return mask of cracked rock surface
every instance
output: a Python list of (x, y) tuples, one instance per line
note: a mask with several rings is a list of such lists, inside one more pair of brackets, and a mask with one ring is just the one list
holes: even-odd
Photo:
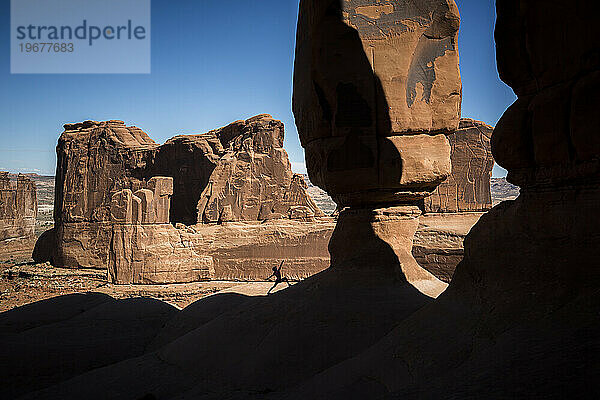
[[(283, 148), (284, 125), (269, 115), (264, 114), (200, 135), (179, 135), (160, 146), (139, 128), (126, 126), (122, 121), (89, 121), (66, 125), (57, 145), (57, 171), (54, 210), (55, 227), (41, 236), (33, 256), (39, 262), (50, 261), (57, 266), (104, 269), (113, 283), (181, 283), (218, 278), (237, 279), (255, 279), (260, 275), (268, 276), (269, 265), (288, 259), (293, 277), (301, 277), (320, 271), (325, 267), (326, 257), (317, 251), (318, 247), (326, 248), (327, 234), (305, 224), (324, 215), (307, 193), (307, 185), (302, 176), (292, 173), (287, 154)], [(209, 253), (210, 244), (206, 233), (212, 225), (236, 224), (227, 229), (223, 241), (238, 238), (255, 243), (255, 252), (249, 252), (245, 263), (256, 262), (265, 267), (252, 274), (241, 260), (236, 260), (223, 252)], [(259, 235), (271, 235), (272, 229), (254, 229), (250, 226), (259, 222), (285, 220), (293, 227), (288, 241), (273, 236), (265, 239)]]

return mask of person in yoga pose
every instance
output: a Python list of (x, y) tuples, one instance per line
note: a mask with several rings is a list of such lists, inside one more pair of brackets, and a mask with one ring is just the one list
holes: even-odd
[(279, 267), (273, 267), (273, 273), (265, 280), (269, 280), (273, 277), (277, 278), (276, 279), (274, 285), (269, 290), (267, 294), (270, 294), (273, 289), (280, 283), (284, 282), (288, 284), (288, 288), (290, 285), (290, 283), (287, 277), (282, 277), (281, 272), (282, 266), (283, 268), (284, 261), (282, 261)]

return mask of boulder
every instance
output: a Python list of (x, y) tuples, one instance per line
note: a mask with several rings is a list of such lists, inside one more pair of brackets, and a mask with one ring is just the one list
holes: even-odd
[[(534, 0), (527, 0), (519, 3), (507, 1), (497, 2), (498, 22), (496, 27), (498, 70), (501, 78), (510, 85), (518, 96), (517, 100), (504, 114), (497, 125), (492, 138), (492, 148), (496, 162), (509, 171), (507, 181), (522, 187), (536, 187), (594, 179), (600, 172), (599, 151), (597, 140), (589, 132), (594, 130), (599, 117), (594, 106), (599, 102), (597, 89), (600, 83), (599, 63), (594, 39), (600, 31), (598, 23), (584, 23), (595, 10), (594, 2), (580, 0), (567, 9), (558, 3), (543, 5), (544, 12), (537, 12), (538, 6)], [(551, 29), (555, 25), (565, 29)]]
[[(329, 245), (333, 268), (347, 268), (371, 262), (381, 249), (392, 249), (399, 266), (396, 274), (405, 282), (436, 298), (447, 286), (418, 265), (412, 255), (413, 236), (419, 224), (418, 206), (451, 174), (451, 148), (446, 135), (454, 133), (459, 126), (462, 87), (458, 65), (458, 31), (460, 20), (455, 1), (443, 0), (412, 1), (408, 0), (365, 1), (351, 0), (301, 0), (298, 21), (294, 78), (293, 109), (302, 145), (305, 149), (307, 168), (310, 180), (329, 194), (341, 210), (336, 228)], [(365, 234), (375, 232), (376, 240), (364, 241)]]
[(596, 133), (600, 101), (596, 87), (599, 63), (597, 41), (600, 28), (596, 21), (596, 3), (591, 1), (556, 2), (497, 0), (496, 36), (498, 68), (501, 78), (513, 88), (519, 99), (505, 112), (493, 132), (491, 142), (494, 159), (508, 171), (508, 181), (521, 186), (518, 199), (502, 202), (480, 218), (465, 239), (465, 256), (458, 266), (448, 289), (435, 303), (416, 312), (363, 354), (318, 375), (287, 399), (365, 398), (376, 394), (383, 398), (551, 398), (570, 392), (585, 398), (597, 398), (600, 392), (595, 384), (598, 378), (600, 335), (598, 290), (600, 275), (597, 267), (600, 245), (598, 205), (600, 201), (600, 138)]

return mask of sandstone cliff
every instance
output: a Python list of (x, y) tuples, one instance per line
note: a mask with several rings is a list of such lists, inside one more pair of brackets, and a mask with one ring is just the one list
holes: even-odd
[[(160, 146), (139, 128), (126, 126), (122, 121), (86, 122), (66, 125), (57, 147), (58, 159), (55, 204), (55, 228), (41, 237), (33, 256), (39, 261), (51, 260), (55, 265), (107, 269), (111, 280), (117, 283), (152, 283), (187, 282), (226, 276), (231, 279), (254, 279), (267, 273), (270, 267), (260, 268), (254, 274), (230, 265), (231, 258), (222, 253), (208, 251), (209, 243), (202, 233), (203, 224), (216, 224), (284, 219), (307, 221), (324, 215), (307, 193), (307, 186), (302, 176), (293, 174), (283, 145), (284, 125), (268, 115), (261, 115), (200, 135), (177, 136)], [(294, 276), (303, 277), (323, 269), (327, 260), (318, 250), (294, 252), (295, 242), (280, 244), (279, 251), (268, 251), (269, 242), (275, 247), (276, 240), (255, 237), (255, 241), (266, 245), (266, 250), (258, 251), (261, 257), (289, 258), (293, 253), (303, 267)], [(252, 235), (263, 231), (231, 226), (227, 235), (254, 240)], [(298, 235), (311, 235), (317, 230), (303, 224)], [(328, 235), (316, 235), (325, 243)]]
[(9, 176), (8, 172), (0, 172), (0, 242), (11, 239), (31, 239), (34, 237), (37, 209), (36, 188), (34, 183), (28, 178), (23, 175), (18, 175), (16, 181), (12, 181)]
[(491, 184), (491, 175), (494, 164), (490, 141), (494, 128), (482, 122), (463, 118), (457, 131), (447, 136), (450, 142), (452, 171), (449, 177), (435, 190), (431, 196), (425, 199), (425, 211), (430, 212), (454, 212), (487, 211), (492, 207), (492, 201), (490, 188)]
[(218, 139), (225, 149), (202, 192), (198, 204), (198, 221), (205, 222), (259, 220), (278, 218), (295, 218), (320, 216), (324, 215), (308, 195), (306, 183), (301, 175), (293, 175), (286, 153), (283, 148), (284, 130), (283, 124), (268, 115), (260, 115), (245, 121), (238, 121), (224, 128), (211, 132)]

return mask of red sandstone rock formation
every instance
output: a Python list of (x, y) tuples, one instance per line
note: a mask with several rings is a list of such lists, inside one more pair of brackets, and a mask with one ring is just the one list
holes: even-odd
[[(43, 312), (49, 326), (17, 332), (45, 307), (46, 303), (5, 317), (4, 331), (12, 332), (2, 342), (29, 349), (30, 343), (52, 343), (52, 352), (41, 346), (34, 350), (60, 355), (45, 359), (29, 383), (25, 377), (42, 352), (16, 353), (5, 350), (13, 364), (1, 371), (10, 393), (29, 393), (27, 398), (44, 399), (67, 398), (214, 398), (332, 399), (411, 398), (558, 398), (572, 393), (584, 398), (597, 398), (600, 359), (598, 278), (600, 197), (596, 161), (600, 157), (598, 136), (578, 128), (597, 118), (595, 97), (580, 105), (578, 97), (596, 77), (598, 26), (593, 2), (572, 1), (567, 8), (563, 2), (498, 0), (497, 43), (501, 76), (515, 88), (520, 100), (510, 108), (494, 133), (494, 151), (501, 165), (509, 168), (509, 178), (522, 186), (518, 200), (504, 202), (482, 217), (468, 235), (465, 258), (448, 290), (434, 301), (380, 271), (398, 271), (406, 251), (408, 235), (392, 238), (394, 231), (415, 224), (396, 209), (351, 209), (337, 233), (354, 244), (367, 256), (357, 262), (344, 248), (331, 269), (274, 296), (247, 299), (240, 303), (218, 296), (189, 307), (161, 333), (154, 323), (131, 343), (148, 343), (148, 332), (159, 339), (158, 349), (146, 352), (125, 348), (130, 359), (107, 365), (123, 358), (105, 343), (107, 316), (121, 328), (123, 312), (112, 307), (66, 320), (63, 314)], [(96, 334), (105, 341), (89, 340), (95, 332), (76, 330), (79, 321), (99, 316), (103, 330)], [(101, 358), (56, 349), (65, 339), (57, 335), (69, 335), (69, 351), (91, 342)], [(388, 11), (387, 3), (365, 2), (372, 17)], [(435, 15), (435, 8), (420, 8), (423, 2), (404, 1), (427, 15)], [(68, 309), (68, 315), (90, 308), (81, 300)], [(563, 121), (571, 124), (543, 125), (546, 116), (551, 122)], [(60, 381), (42, 382), (34, 378), (50, 376)], [(81, 360), (95, 362), (86, 369)], [(565, 99), (565, 86), (573, 89)], [(222, 312), (223, 304), (234, 306)]]
[(9, 239), (32, 239), (34, 235), (37, 211), (37, 204), (35, 183), (23, 175), (19, 174), (16, 181), (11, 181), (8, 172), (0, 172), (0, 242)]
[(522, 188), (515, 201), (505, 201), (483, 216), (470, 232), (465, 242), (465, 254), (447, 291), (436, 302), (403, 321), (388, 335), (366, 352), (319, 375), (305, 385), (292, 399), (311, 398), (320, 399), (343, 398), (345, 394), (399, 398), (494, 398), (550, 398), (573, 392), (583, 398), (597, 398), (599, 393), (596, 382), (600, 373), (598, 302), (598, 271), (600, 214), (597, 209), (600, 199), (600, 139), (597, 133), (599, 68), (597, 43), (600, 27), (596, 22), (596, 2), (583, 0), (568, 3), (530, 0), (498, 0), (496, 34), (499, 76), (514, 89), (519, 98), (505, 113), (495, 128), (492, 138), (492, 149), (496, 161), (508, 171), (508, 180)]
[(284, 132), (283, 124), (268, 115), (260, 115), (245, 121), (238, 121), (226, 127), (209, 133), (220, 140), (225, 150), (209, 178), (198, 203), (198, 220), (204, 222), (259, 220), (278, 218), (298, 218), (299, 206), (304, 211), (303, 217), (322, 216), (322, 213), (306, 192), (307, 187), (302, 176), (293, 174), (283, 146)]
[[(599, 214), (596, 207), (600, 199), (596, 161), (600, 156), (597, 135), (577, 128), (596, 118), (597, 100), (580, 105), (578, 96), (596, 76), (598, 26), (592, 1), (555, 2), (505, 0), (498, 2), (497, 43), (501, 76), (515, 88), (520, 100), (510, 108), (494, 133), (494, 151), (501, 165), (509, 168), (509, 178), (522, 186), (518, 200), (504, 202), (482, 217), (467, 237), (466, 255), (450, 287), (435, 302), (427, 299), (409, 285), (396, 281), (380, 271), (405, 271), (397, 263), (405, 261), (405, 253), (394, 251), (409, 249), (408, 236), (392, 237), (399, 228), (405, 232), (415, 221), (407, 218), (407, 209), (351, 208), (337, 233), (342, 238), (366, 245), (357, 252), (366, 255), (356, 262), (338, 240), (331, 242), (339, 258), (328, 271), (268, 298), (252, 298), (222, 313), (215, 299), (189, 307), (160, 337), (163, 347), (100, 369), (96, 363), (84, 374), (81, 367), (63, 370), (45, 364), (38, 375), (46, 377), (49, 371), (61, 371), (61, 383), (50, 382), (45, 390), (29, 393), (29, 398), (101, 398), (114, 393), (120, 398), (255, 398), (264, 394), (273, 399), (454, 398), (557, 398), (571, 393), (584, 398), (598, 398), (599, 353), (598, 284)], [(70, 332), (71, 322), (58, 321), (49, 328), (9, 337), (12, 342), (27, 337), (38, 339), (44, 332)], [(60, 351), (61, 363), (68, 366), (81, 358)], [(435, 8), (420, 9), (417, 2), (404, 1), (427, 15), (435, 15)], [(2, 376), (20, 378), (27, 369), (21, 367), (15, 375), (9, 367)], [(368, 12), (373, 17), (388, 10), (379, 3)], [(572, 124), (546, 125), (539, 113), (553, 122), (569, 120)], [(26, 320), (27, 312), (9, 318), (9, 323)], [(16, 390), (28, 390), (24, 381)], [(99, 315), (111, 315), (112, 307)], [(571, 120), (573, 114), (585, 118)]]
[[(461, 91), (457, 44), (459, 21), (458, 11), (453, 1), (432, 0), (418, 6), (409, 1), (362, 2), (353, 0), (335, 1), (303, 0), (300, 7), (294, 77), (295, 83), (293, 106), (301, 142), (305, 148), (308, 173), (312, 182), (329, 193), (340, 208), (351, 207), (340, 213), (339, 222), (330, 245), (333, 266), (339, 259), (350, 259), (355, 264), (369, 263), (372, 251), (367, 247), (377, 248), (379, 241), (388, 242), (400, 258), (400, 274), (433, 295), (431, 288), (437, 285), (437, 295), (443, 290), (444, 285), (419, 267), (411, 254), (413, 236), (418, 225), (417, 205), (450, 175), (450, 147), (445, 134), (456, 131), (459, 123)], [(352, 224), (343, 222), (346, 218), (366, 225), (363, 229), (377, 232), (374, 242), (353, 243), (352, 236), (342, 243), (335, 243)]]
[(425, 211), (430, 212), (459, 212), (486, 211), (492, 208), (490, 185), (491, 175), (494, 163), (490, 141), (494, 128), (482, 122), (469, 119), (461, 119), (459, 129), (454, 133), (447, 135), (451, 146), (451, 156), (452, 172), (448, 178), (435, 190), (431, 196), (425, 199)]
[[(66, 125), (57, 147), (58, 159), (55, 211), (56, 226), (53, 232), (44, 236), (34, 255), (41, 262), (44, 257), (61, 266), (108, 269), (110, 279), (116, 283), (150, 283), (187, 282), (213, 278), (215, 274), (235, 279), (255, 279), (269, 271), (268, 261), (255, 274), (240, 268), (237, 276), (231, 258), (221, 250), (209, 251), (210, 241), (204, 239), (200, 228), (190, 230), (179, 224), (244, 222), (286, 218), (294, 220), (310, 221), (324, 215), (306, 193), (306, 184), (301, 176), (293, 174), (283, 146), (284, 125), (268, 115), (260, 115), (245, 121), (239, 121), (203, 135), (178, 136), (159, 146), (140, 129), (126, 126), (122, 121), (97, 122), (91, 121)], [(269, 240), (254, 238), (266, 247), (256, 254), (275, 262), (280, 258), (299, 261), (299, 270), (291, 276), (304, 277), (326, 267), (326, 257), (313, 247), (297, 251), (295, 242), (285, 243), (276, 251), (268, 250)], [(320, 233), (320, 228), (303, 225), (298, 237), (315, 235), (325, 243), (329, 235)], [(259, 233), (269, 231), (230, 226), (230, 237), (243, 237), (248, 232)], [(278, 239), (274, 238), (269, 242), (274, 246)]]
[(494, 163), (490, 141), (493, 128), (484, 123), (470, 119), (461, 119), (459, 129), (454, 133), (447, 135), (451, 146), (451, 155), (452, 173), (431, 195), (424, 200), (424, 209), (426, 213), (442, 213), (455, 215), (431, 215), (418, 232), (413, 254), (421, 266), (446, 282), (450, 282), (456, 267), (463, 258), (463, 240), (471, 227), (478, 219), (481, 214), (471, 214), (488, 210), (492, 207), (491, 184), (491, 175)]
[(189, 246), (190, 241), (189, 234), (179, 231), (169, 224), (170, 199), (173, 192), (173, 179), (165, 177), (153, 177), (147, 182), (146, 187), (133, 193), (130, 189), (125, 189), (114, 194), (111, 201), (112, 234), (108, 259), (108, 274), (113, 283), (138, 283), (189, 282), (211, 279), (214, 275), (213, 261), (211, 257), (198, 254), (197, 250)]
[[(428, 304), (446, 286), (417, 266), (410, 253), (420, 211), (416, 205), (450, 173), (450, 147), (443, 133), (458, 127), (458, 67), (455, 47), (443, 50), (448, 56), (431, 56), (426, 49), (455, 44), (458, 16), (453, 2), (436, 1), (434, 10), (420, 7), (417, 1), (393, 1), (391, 5), (399, 9), (389, 24), (400, 22), (415, 28), (414, 32), (404, 31), (396, 41), (380, 43), (386, 62), (374, 63), (381, 75), (401, 64), (412, 77), (404, 57), (412, 55), (421, 42), (425, 48), (413, 63), (439, 65), (449, 76), (415, 77), (416, 97), (401, 75), (389, 75), (384, 85), (378, 87), (359, 34), (369, 34), (368, 28), (351, 28), (336, 1), (302, 0), (298, 46), (295, 105), (303, 142), (307, 147), (310, 173), (319, 177), (318, 184), (329, 191), (341, 206), (350, 206), (341, 213), (330, 247), (333, 265), (327, 270), (272, 296), (252, 298), (228, 311), (202, 319), (182, 319), (184, 326), (176, 330), (186, 334), (141, 357), (94, 370), (35, 395), (41, 398), (51, 398), (57, 391), (73, 397), (85, 397), (109, 388), (123, 398), (138, 398), (150, 393), (158, 398), (201, 398), (260, 397), (263, 393), (276, 398), (315, 375), (360, 353), (374, 344), (398, 323)], [(313, 64), (310, 54), (318, 54), (319, 42), (323, 45), (321, 54), (339, 54), (342, 60), (325, 59)], [(301, 71), (328, 75), (318, 81), (327, 103), (319, 104), (319, 91), (312, 78)], [(373, 122), (384, 120), (390, 112), (398, 117), (393, 131)], [(376, 7), (355, 10), (378, 23)], [(306, 117), (330, 128), (312, 131), (313, 126), (304, 123)], [(400, 120), (415, 117), (417, 132), (410, 132), (410, 124), (403, 125)], [(431, 98), (423, 97), (421, 86), (432, 86)], [(368, 103), (369, 96), (377, 87), (378, 101)], [(401, 84), (403, 94), (398, 100), (393, 86)], [(328, 123), (322, 112), (328, 110), (328, 103), (333, 117)], [(442, 115), (441, 119), (428, 123), (433, 115)], [(444, 89), (439, 99), (436, 82)], [(315, 39), (317, 45), (313, 53), (310, 48)], [(201, 312), (192, 306), (188, 313)], [(304, 45), (310, 46), (306, 53), (301, 50)], [(389, 101), (387, 107), (380, 100)]]
[(86, 121), (82, 123), (65, 125), (65, 130), (59, 139), (57, 147), (57, 172), (56, 176), (54, 213), (55, 225), (55, 249), (51, 259), (56, 266), (106, 268), (112, 238), (111, 204), (112, 198), (115, 193), (124, 189), (137, 190), (144, 187), (143, 173), (151, 163), (158, 146), (146, 133), (135, 127), (126, 127), (122, 121), (110, 121), (104, 122)]
[(403, 1), (386, 1), (380, 4), (350, 0), (338, 1), (303, 1), (300, 9), (295, 66), (295, 86), (293, 106), (302, 144), (306, 150), (307, 167), (311, 181), (328, 192), (340, 206), (420, 200), (447, 178), (450, 172), (450, 149), (444, 134), (456, 131), (459, 123), (461, 92), (457, 45), (459, 18), (456, 6), (452, 1), (429, 0), (419, 6)]

